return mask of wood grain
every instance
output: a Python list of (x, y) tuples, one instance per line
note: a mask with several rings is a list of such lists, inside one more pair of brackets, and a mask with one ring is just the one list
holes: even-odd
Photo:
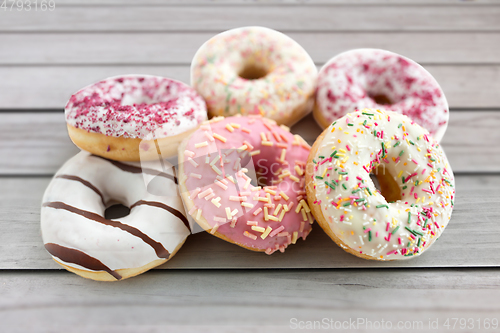
[(260, 25), (284, 31), (362, 31), (366, 30), (379, 31), (500, 31), (500, 6), (490, 5), (475, 6), (445, 5), (424, 6), (416, 5), (395, 6), (391, 5), (376, 5), (360, 11), (360, 6), (319, 4), (312, 6), (282, 6), (275, 4), (262, 7), (250, 5), (227, 5), (223, 7), (206, 5), (202, 6), (177, 5), (173, 6), (133, 6), (133, 10), (126, 6), (58, 6), (53, 12), (19, 11), (11, 11), (2, 16), (0, 23), (0, 32), (36, 32), (63, 31), (67, 32), (84, 31), (209, 31), (216, 32), (240, 26)]
[[(126, 65), (80, 66), (75, 65), (71, 66), (38, 66), (0, 66), (0, 109), (24, 109), (63, 108), (71, 94), (84, 87), (97, 81), (111, 76), (129, 74), (147, 74), (164, 76), (189, 83), (189, 66), (185, 65), (176, 66), (172, 65), (165, 66), (153, 65), (130, 66)], [(500, 64), (498, 65), (426, 65), (425, 67), (436, 79), (443, 89), (452, 108), (500, 108)]]
[[(403, 270), (387, 269), (382, 270), (348, 269), (342, 270), (294, 270), (152, 271), (135, 278), (115, 283), (99, 283), (81, 278), (69, 273), (48, 271), (40, 272), (6, 271), (0, 273), (0, 328), (7, 332), (63, 331), (82, 332), (291, 332), (291, 318), (303, 321), (327, 320), (355, 322), (360, 318), (371, 321), (392, 321), (392, 332), (418, 332), (424, 329), (397, 328), (399, 321), (421, 321), (426, 331), (438, 332), (451, 331), (443, 326), (447, 318), (459, 317), (476, 319), (498, 318), (500, 291), (499, 269), (482, 270), (452, 269)], [(353, 326), (345, 331), (361, 332), (382, 331)], [(439, 328), (428, 330), (429, 320), (438, 320)]]
[[(9, 175), (43, 175), (52, 174), (68, 159), (79, 151), (71, 142), (67, 134), (63, 112), (41, 113), (0, 113), (0, 156), (5, 156), (0, 161), (0, 174)], [(500, 146), (494, 143), (500, 142), (500, 132), (498, 128), (500, 121), (500, 111), (458, 111), (451, 113), (449, 126), (443, 141), (443, 146), (454, 171), (460, 173), (500, 172)], [(322, 132), (310, 115), (292, 128), (293, 132), (302, 135), (311, 145)]]
[[(174, 258), (160, 268), (167, 269), (209, 269), (306, 268), (378, 268), (401, 267), (494, 267), (500, 266), (500, 259), (497, 254), (500, 249), (498, 238), (500, 226), (497, 222), (500, 212), (500, 176), (458, 175), (456, 179), (457, 197), (452, 219), (447, 229), (437, 242), (422, 256), (407, 261), (377, 262), (360, 259), (345, 252), (334, 244), (316, 224), (311, 234), (306, 241), (298, 241), (296, 245), (290, 246), (283, 254), (279, 253), (269, 256), (247, 250), (223, 241), (205, 232), (197, 233), (189, 237), (183, 247)], [(41, 239), (39, 215), (42, 195), (50, 180), (49, 178), (27, 178), (12, 177), (0, 179), (0, 231), (0, 254), (0, 269), (60, 269), (45, 250)]]
[[(0, 45), (10, 45), (0, 49), (0, 65), (104, 65), (180, 65), (189, 65), (197, 49), (207, 40), (214, 36), (214, 33), (200, 32), (170, 33), (157, 32), (153, 33), (131, 32), (127, 33), (50, 33), (38, 34), (8, 33), (0, 34)], [(424, 65), (429, 64), (498, 64), (500, 60), (500, 33), (496, 32), (368, 32), (294, 32), (287, 34), (302, 45), (318, 65), (323, 64), (336, 54), (353, 48), (382, 48), (404, 55)], [(31, 52), (34, 48), (38, 52)]]

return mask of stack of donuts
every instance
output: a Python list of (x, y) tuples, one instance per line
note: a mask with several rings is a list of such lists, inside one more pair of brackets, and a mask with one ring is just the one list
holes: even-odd
[[(82, 151), (64, 164), (51, 181), (44, 195), (41, 214), (42, 235), (45, 247), (54, 260), (70, 271), (94, 280), (115, 281), (134, 276), (166, 262), (178, 251), (191, 232), (194, 222), (212, 235), (250, 250), (271, 254), (307, 237), (315, 220), (334, 242), (346, 251), (362, 258), (374, 260), (408, 259), (420, 255), (441, 235), (451, 217), (455, 196), (453, 172), (439, 143), (445, 133), (449, 116), (447, 101), (438, 83), (423, 67), (403, 56), (380, 49), (360, 49), (348, 51), (335, 56), (318, 71), (311, 58), (301, 46), (284, 34), (263, 27), (245, 27), (227, 31), (212, 38), (202, 45), (194, 56), (191, 67), (191, 86), (168, 78), (144, 75), (128, 75), (109, 78), (86, 87), (73, 94), (64, 109), (70, 138)], [(290, 132), (290, 127), (312, 112), (323, 131), (311, 148), (301, 136)], [(127, 217), (106, 219), (106, 209), (118, 202), (131, 210)]]

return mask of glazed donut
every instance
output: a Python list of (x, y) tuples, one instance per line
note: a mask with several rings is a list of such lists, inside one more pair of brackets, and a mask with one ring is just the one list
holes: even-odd
[(204, 124), (179, 146), (179, 186), (186, 210), (203, 229), (220, 238), (248, 249), (270, 254), (279, 249), (282, 253), (288, 245), (296, 242), (301, 236), (304, 240), (311, 229), (310, 225), (313, 221), (308, 204), (305, 200), (304, 179), (305, 164), (310, 148), (300, 136), (291, 134), (285, 126), (277, 126), (274, 121), (257, 116), (236, 116), (227, 118), (217, 117)]
[(317, 69), (307, 52), (295, 41), (283, 34), (271, 29), (260, 27), (243, 27), (224, 32), (212, 38), (202, 45), (193, 58), (191, 69), (191, 84), (206, 101), (209, 114), (213, 116), (229, 116), (238, 114), (247, 115), (260, 115), (274, 120), (279, 124), (292, 125), (311, 111), (317, 75)]
[[(137, 164), (130, 164), (109, 160), (84, 152), (80, 152), (64, 164), (54, 177), (45, 192), (41, 212), (41, 231), (46, 250), (51, 254), (54, 260), (68, 270), (86, 278), (103, 281), (117, 281), (137, 275), (165, 262), (174, 256), (190, 233), (189, 223), (185, 217), (181, 198), (177, 194), (176, 177), (171, 173), (141, 167)], [(162, 178), (161, 185), (170, 196), (158, 196), (147, 193), (142, 172), (156, 174)], [(118, 202), (130, 208), (130, 214), (118, 220), (111, 220), (104, 218), (105, 208)]]
[[(319, 224), (332, 239), (346, 251), (362, 258), (376, 260), (388, 260), (407, 259), (421, 254), (442, 234), (451, 216), (455, 192), (453, 174), (443, 150), (427, 131), (406, 116), (394, 112), (369, 109), (363, 109), (346, 115), (335, 122), (324, 131), (313, 145), (309, 157), (306, 178), (307, 196), (310, 208)], [(373, 171), (380, 183), (381, 193), (377, 190), (370, 176)]]
[(313, 114), (318, 123), (323, 129), (329, 126), (332, 122), (350, 112), (364, 108), (381, 108), (404, 114), (429, 131), (436, 140), (440, 142), (446, 130), (449, 117), (448, 103), (442, 90), (437, 82), (428, 71), (412, 60), (395, 53), (378, 49), (356, 49), (339, 54), (326, 63), (319, 72), (315, 107)]
[(161, 150), (165, 157), (176, 156), (178, 145), (186, 136), (197, 128), (201, 122), (207, 119), (206, 105), (202, 98), (190, 87), (178, 81), (155, 76), (141, 75), (127, 75), (109, 78), (86, 87), (72, 95), (65, 108), (65, 112), (68, 130), (71, 140), (80, 148), (96, 155), (115, 160), (124, 161), (138, 161), (142, 158), (155, 159)]

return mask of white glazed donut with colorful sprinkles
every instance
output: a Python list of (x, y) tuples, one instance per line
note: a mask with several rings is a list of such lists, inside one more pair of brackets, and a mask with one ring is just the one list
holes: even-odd
[(322, 128), (328, 127), (332, 122), (348, 113), (358, 109), (367, 108), (381, 108), (404, 114), (429, 131), (436, 140), (440, 142), (446, 130), (449, 117), (448, 103), (440, 86), (428, 71), (412, 60), (398, 54), (389, 51), (378, 49), (354, 49), (335, 56), (322, 67), (319, 73), (314, 116)]
[(236, 116), (227, 118), (217, 117), (204, 124), (179, 146), (179, 186), (187, 211), (201, 227), (218, 237), (251, 250), (264, 252), (270, 254), (278, 250), (283, 252), (289, 244), (295, 244), (298, 238), (305, 239), (311, 229), (313, 219), (305, 197), (305, 166), (310, 147), (300, 136), (291, 134), (285, 126), (277, 126), (275, 121), (257, 116)]
[(193, 89), (184, 83), (163, 77), (144, 75), (126, 75), (109, 78), (88, 86), (73, 94), (65, 107), (65, 113), (69, 134), (73, 142), (82, 149), (103, 157), (123, 161), (138, 161), (142, 159), (156, 159), (160, 151), (164, 157), (176, 156), (178, 144), (188, 135), (198, 127), (200, 123), (207, 119), (206, 103)]
[(261, 115), (274, 120), (279, 124), (292, 125), (311, 111), (316, 83), (317, 69), (307, 52), (296, 42), (284, 34), (271, 29), (260, 27), (243, 27), (224, 32), (212, 38), (202, 45), (193, 58), (191, 69), (191, 84), (206, 100), (210, 116), (229, 116), (238, 114), (247, 115)]
[[(441, 147), (426, 130), (406, 116), (394, 112), (371, 109), (365, 109), (348, 114), (331, 124), (321, 135), (312, 147), (308, 162), (312, 166), (307, 169), (307, 196), (311, 209), (319, 224), (335, 242), (348, 252), (366, 259), (379, 260), (408, 259), (422, 254), (442, 234), (451, 217), (455, 193), (453, 172)], [(381, 193), (377, 189), (369, 174), (374, 172), (380, 183)]]
[[(107, 159), (84, 152), (80, 152), (64, 164), (56, 174), (45, 191), (41, 212), (41, 231), (45, 247), (55, 261), (70, 271), (87, 278), (103, 281), (117, 281), (137, 275), (163, 263), (172, 258), (182, 245), (190, 232), (190, 226), (184, 214), (183, 204), (177, 190), (176, 178), (172, 170), (163, 171), (161, 167), (151, 163), (124, 163)], [(105, 208), (116, 203), (121, 203), (130, 208), (130, 215), (117, 219), (105, 219)], [(148, 187), (159, 195), (150, 194), (146, 187), (143, 174), (156, 175), (158, 181)], [(161, 187), (161, 193), (157, 190)]]

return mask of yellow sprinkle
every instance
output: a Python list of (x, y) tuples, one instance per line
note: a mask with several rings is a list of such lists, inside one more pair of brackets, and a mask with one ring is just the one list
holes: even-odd
[(303, 175), (303, 172), (301, 168), (297, 165), (295, 165), (295, 168), (294, 168), (298, 175), (301, 176)]
[(234, 128), (229, 124), (226, 124), (225, 128), (230, 132), (234, 132)]
[(268, 209), (267, 207), (264, 207), (264, 215), (265, 221), (268, 221), (269, 220)]
[(262, 233), (261, 238), (263, 239), (267, 238), (267, 237), (270, 233), (272, 230), (272, 228), (268, 226), (264, 232)]
[(195, 148), (199, 148), (203, 147), (208, 146), (208, 142), (207, 141), (203, 141), (205, 142), (202, 142), (195, 144)]
[(267, 141), (262, 141), (261, 144), (265, 146), (273, 146), (273, 142)]
[(293, 180), (295, 182), (299, 182), (300, 180), (300, 179), (293, 175), (290, 175), (289, 178)]
[(279, 220), (278, 218), (272, 215), (268, 215), (268, 219), (273, 221), (278, 222)]
[(287, 201), (289, 200), (289, 197), (282, 191), (279, 193), (281, 197)]
[(310, 209), (307, 203), (303, 198), (300, 202), (306, 211), (306, 212), (310, 212)]
[(281, 209), (282, 208), (282, 204), (279, 204), (275, 209), (273, 213), (274, 216), (278, 216), (277, 215)]
[(259, 150), (255, 150), (251, 152), (250, 151), (250, 156), (254, 156), (255, 155), (260, 154), (261, 151)]
[(240, 124), (234, 123), (229, 124), (234, 128), (238, 128), (239, 129), (241, 127)]
[(222, 205), (218, 202), (222, 199), (219, 197), (216, 198), (211, 200), (211, 202), (218, 208)]
[(279, 222), (281, 222), (285, 214), (288, 210), (287, 206), (285, 204), (286, 209), (284, 208), (281, 212), (280, 216), (279, 217)]
[(258, 232), (263, 232), (261, 233), (265, 232), (266, 229), (262, 227), (258, 226), (252, 226), (251, 229)]
[(292, 235), (292, 244), (295, 244), (298, 238), (298, 232), (296, 231), (294, 231)]
[(303, 219), (303, 221), (307, 221), (307, 217), (306, 213), (304, 209), (301, 209), (300, 211), (302, 215)]
[(199, 219), (200, 221), (202, 210), (200, 209), (198, 209), (197, 212), (195, 219), (198, 221)]
[(399, 179), (402, 175), (403, 171), (402, 169), (398, 175), (398, 177)]
[(224, 137), (216, 133), (213, 133), (213, 137), (219, 140), (224, 143), (228, 140)]
[(230, 220), (232, 219), (231, 211), (229, 207), (226, 207), (225, 210), (227, 218)]

